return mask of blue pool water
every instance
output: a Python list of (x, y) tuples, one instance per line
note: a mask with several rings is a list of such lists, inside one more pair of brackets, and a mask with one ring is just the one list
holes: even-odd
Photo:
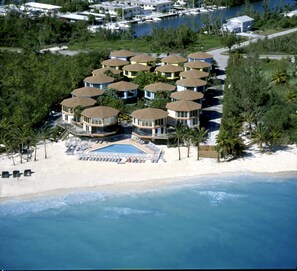
[(297, 214), (296, 177), (277, 177), (250, 175), (241, 175), (223, 178), (219, 177), (187, 180), (181, 185), (143, 192), (111, 193), (88, 192), (70, 193), (65, 195), (24, 201), (9, 201), (0, 204), (0, 269), (103, 269), (120, 268), (197, 269), (296, 268), (297, 264), (296, 242), (297, 232)]
[(101, 153), (105, 152), (112, 153), (121, 153), (138, 154), (144, 154), (146, 153), (136, 147), (130, 144), (113, 144), (99, 149), (97, 149), (91, 152), (97, 152)]

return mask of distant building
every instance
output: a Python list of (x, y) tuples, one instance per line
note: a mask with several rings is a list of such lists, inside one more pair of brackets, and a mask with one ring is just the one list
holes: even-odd
[(139, 6), (145, 10), (150, 10), (156, 12), (167, 12), (171, 9), (173, 8), (173, 2), (169, 0), (128, 0), (127, 2), (132, 4), (130, 5), (135, 5)]
[(285, 16), (290, 17), (297, 16), (297, 10), (293, 10), (289, 12), (284, 14)]
[(53, 13), (59, 11), (62, 7), (60, 6), (47, 4), (34, 2), (27, 2), (29, 3), (24, 3), (20, 8), (21, 11), (38, 12), (49, 13)]
[(227, 19), (227, 23), (223, 24), (222, 29), (224, 31), (238, 33), (242, 32), (246, 32), (252, 29), (252, 23), (254, 20), (254, 19), (248, 16), (244, 15), (244, 16), (235, 17), (228, 20)]

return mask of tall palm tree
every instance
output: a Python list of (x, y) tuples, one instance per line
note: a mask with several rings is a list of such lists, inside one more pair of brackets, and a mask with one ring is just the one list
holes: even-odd
[(13, 131), (13, 140), (19, 145), (20, 157), (20, 162), (22, 165), (23, 159), (23, 154), (24, 146), (28, 143), (28, 139), (29, 135), (30, 127), (28, 123), (25, 124), (25, 125), (18, 127)]
[(289, 77), (289, 75), (286, 70), (278, 70), (277, 72), (272, 75), (272, 82), (277, 85), (280, 85), (288, 83)]
[(203, 127), (201, 127), (197, 126), (196, 128), (195, 126), (193, 130), (192, 128), (192, 140), (194, 144), (197, 148), (197, 160), (199, 160), (200, 156), (200, 152), (199, 154), (200, 148), (200, 144), (205, 142), (207, 138), (208, 130), (207, 130)]
[(47, 159), (47, 155), (46, 140), (50, 138), (51, 134), (51, 127), (47, 126), (46, 126), (42, 128), (41, 127), (40, 134), (40, 138), (42, 139), (44, 147), (44, 156), (45, 154), (44, 158)]
[(192, 141), (192, 129), (187, 126), (186, 126), (184, 130), (184, 142), (186, 143), (187, 149), (187, 156), (189, 159), (190, 154), (189, 156), (190, 152), (190, 148)]
[(180, 146), (184, 139), (185, 129), (186, 126), (184, 124), (180, 123), (178, 123), (175, 127), (175, 135), (177, 142), (179, 158), (180, 161), (181, 159), (181, 157)]
[(247, 123), (248, 125), (248, 129), (249, 139), (251, 139), (252, 127), (252, 126), (255, 122), (256, 116), (254, 112), (246, 112), (244, 115), (244, 119)]
[(230, 139), (227, 131), (223, 129), (222, 129), (216, 137), (216, 147), (218, 154), (218, 161), (220, 161), (220, 158), (224, 158), (224, 161), (227, 156), (227, 155), (231, 153), (231, 148)]

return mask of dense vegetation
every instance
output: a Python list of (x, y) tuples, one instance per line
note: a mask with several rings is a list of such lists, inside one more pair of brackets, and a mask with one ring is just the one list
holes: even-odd
[[(227, 69), (227, 76), (224, 89), (223, 110), (223, 115), (221, 128), (217, 138), (218, 150), (221, 158), (236, 157), (241, 155), (247, 144), (254, 143), (258, 144), (261, 150), (270, 149), (277, 145), (297, 143), (297, 72), (296, 65), (289, 59), (284, 59), (279, 61), (259, 60), (255, 54), (244, 59), (242, 55), (235, 53), (230, 56)], [(247, 136), (247, 141), (243, 142), (243, 135)]]

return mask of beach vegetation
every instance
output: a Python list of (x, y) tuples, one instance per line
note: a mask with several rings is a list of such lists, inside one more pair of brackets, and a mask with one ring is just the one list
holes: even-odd
[(191, 130), (192, 138), (193, 145), (197, 147), (197, 160), (201, 159), (200, 158), (200, 145), (201, 143), (205, 143), (207, 139), (208, 131), (204, 127), (196, 126)]

